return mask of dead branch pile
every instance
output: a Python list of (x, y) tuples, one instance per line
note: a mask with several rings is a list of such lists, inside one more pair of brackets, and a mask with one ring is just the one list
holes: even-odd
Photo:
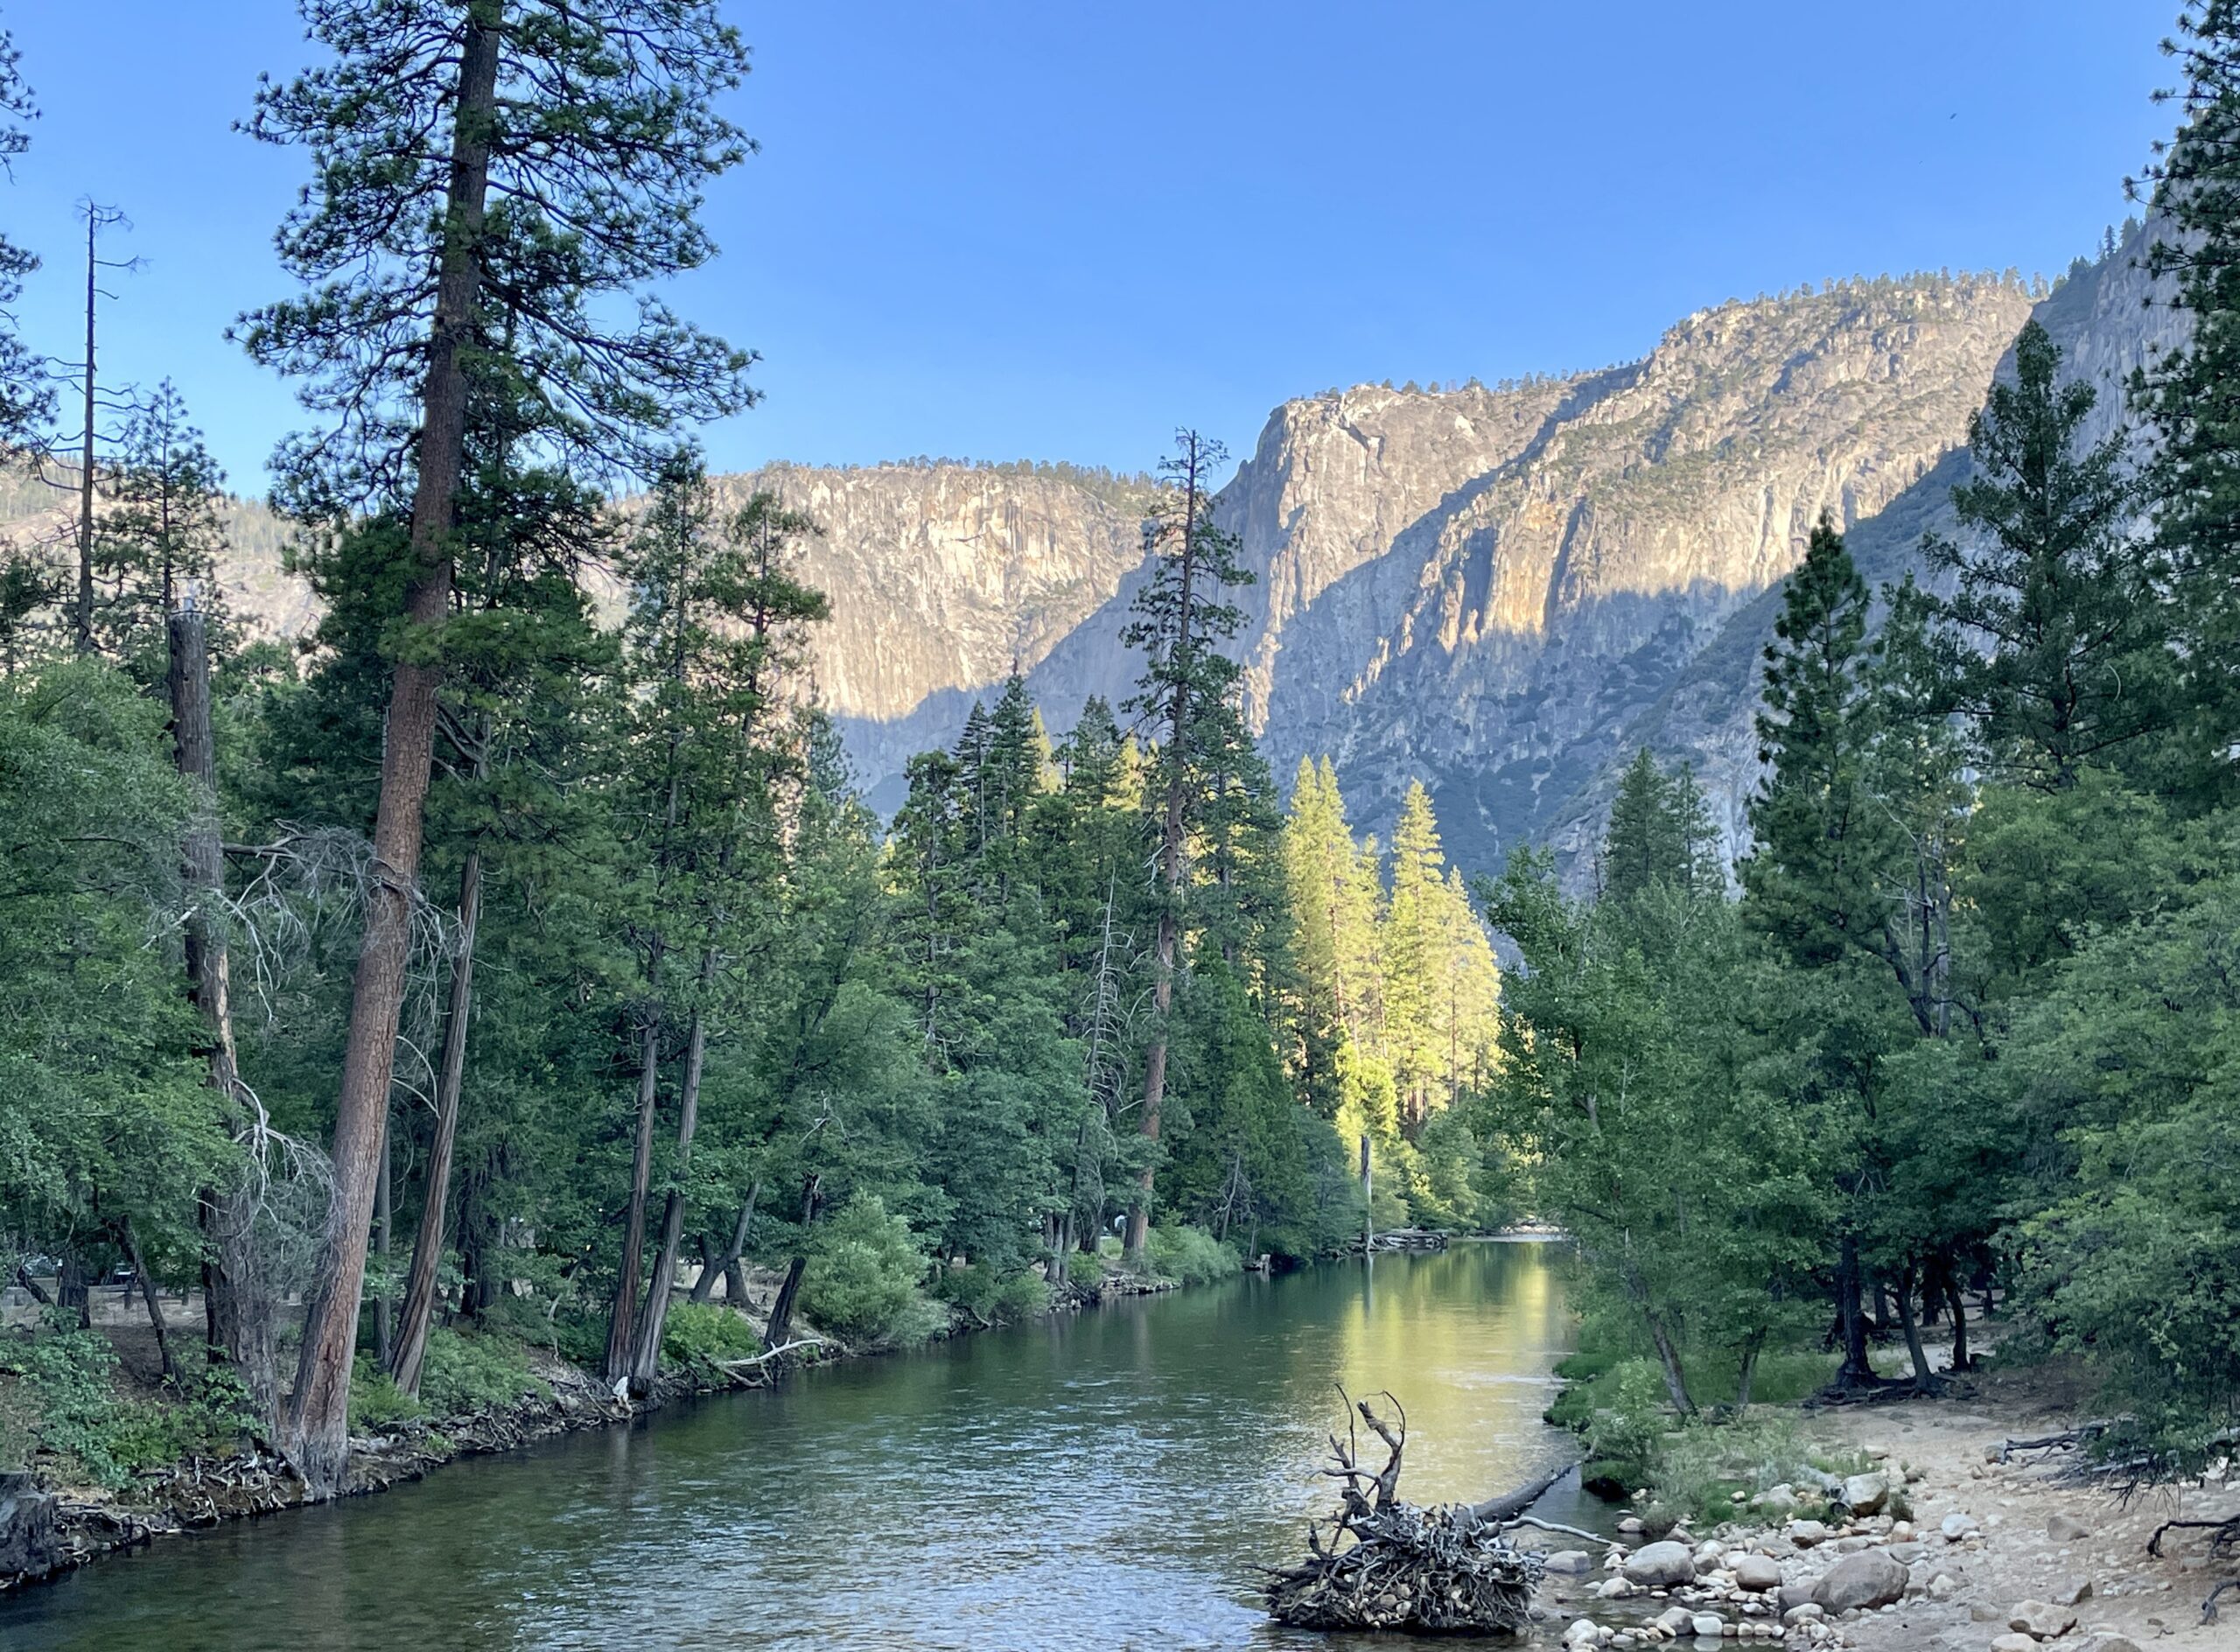
[[(1288, 1626), (1327, 1630), (1396, 1630), (1416, 1633), (1522, 1634), (1530, 1626), (1531, 1598), (1539, 1576), (1539, 1558), (1509, 1544), (1499, 1522), (1484, 1520), (1466, 1504), (1421, 1509), (1396, 1496), (1406, 1434), (1405, 1414), (1388, 1392), (1396, 1420), (1387, 1423), (1366, 1402), (1348, 1403), (1347, 1438), (1330, 1438), (1334, 1466), (1321, 1472), (1340, 1482), (1341, 1504), (1332, 1522), (1310, 1524), (1306, 1563), (1269, 1573), (1264, 1593), (1271, 1616)], [(1388, 1448), (1383, 1469), (1372, 1473), (1360, 1466), (1354, 1413)]]

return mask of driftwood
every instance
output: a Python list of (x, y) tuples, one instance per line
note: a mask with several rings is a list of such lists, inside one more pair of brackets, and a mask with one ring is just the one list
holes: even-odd
[[(1332, 1522), (1309, 1524), (1307, 1562), (1269, 1573), (1264, 1592), (1270, 1614), (1290, 1627), (1340, 1630), (1396, 1630), (1416, 1633), (1522, 1634), (1530, 1625), (1531, 1596), (1541, 1572), (1538, 1557), (1516, 1548), (1504, 1536), (1500, 1516), (1487, 1519), (1467, 1504), (1423, 1509), (1398, 1500), (1397, 1492), (1406, 1437), (1405, 1412), (1389, 1393), (1382, 1396), (1395, 1415), (1390, 1423), (1365, 1402), (1354, 1403), (1348, 1400), (1347, 1438), (1329, 1437), (1334, 1466), (1321, 1472), (1339, 1482), (1340, 1505)], [(1374, 1473), (1361, 1463), (1355, 1415), (1386, 1447), (1386, 1461)], [(1480, 1508), (1506, 1505), (1511, 1499), (1496, 1499)]]

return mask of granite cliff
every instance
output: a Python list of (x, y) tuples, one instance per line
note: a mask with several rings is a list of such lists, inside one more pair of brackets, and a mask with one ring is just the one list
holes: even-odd
[[(1410, 779), (1432, 787), (1452, 850), (1465, 865), (1489, 869), (1513, 844), (1546, 840), (1583, 871), (1598, 835), (1613, 771), (1640, 744), (1696, 764), (1733, 849), (1757, 766), (1750, 725), (1759, 651), (1808, 528), (1824, 509), (1847, 528), (1870, 578), (1893, 578), (1910, 564), (1964, 467), (1966, 424), (2033, 308), (2064, 346), (2070, 370), (2101, 385), (2104, 426), (2121, 417), (2121, 382), (2175, 323), (2168, 308), (2148, 308), (2137, 237), (2108, 261), (2078, 270), (2049, 295), (2006, 278), (1933, 276), (1844, 283), (1698, 312), (1632, 365), (1497, 387), (1358, 387), (1283, 403), (1215, 503), (1257, 579), (1243, 597), (1247, 709), (1280, 778), (1303, 754), (1332, 753), (1360, 823), (1383, 830)], [(951, 738), (966, 710), (1017, 665), (1061, 732), (1092, 693), (1124, 699), (1138, 668), (1118, 640), (1138, 578), (1148, 480), (1060, 466), (917, 462), (843, 469), (777, 465), (720, 482), (732, 499), (766, 487), (819, 522), (803, 571), (832, 597), (835, 618), (816, 644), (816, 676), (874, 801), (891, 807), (910, 753)], [(277, 531), (256, 506), (232, 508), (241, 542), (223, 573), (238, 607), (278, 634), (300, 634), (313, 612), (305, 592), (277, 570)], [(43, 499), (0, 499), (24, 532)]]

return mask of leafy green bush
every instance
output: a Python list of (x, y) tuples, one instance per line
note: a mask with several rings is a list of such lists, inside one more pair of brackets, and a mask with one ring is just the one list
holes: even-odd
[(207, 1373), (178, 1398), (142, 1403), (119, 1394), (115, 1388), (116, 1354), (105, 1337), (66, 1322), (8, 1342), (0, 1367), (19, 1378), (23, 1430), (39, 1447), (62, 1460), (66, 1478), (81, 1477), (110, 1489), (122, 1488), (136, 1472), (189, 1458), (225, 1455), (238, 1448), (244, 1433), (256, 1426), (240, 1382), (228, 1372)]
[(419, 1397), (429, 1411), (440, 1416), (454, 1416), (513, 1406), (528, 1397), (550, 1398), (550, 1389), (528, 1371), (525, 1349), (518, 1343), (494, 1334), (466, 1334), (439, 1326), (430, 1329), (423, 1365)]
[(905, 1219), (889, 1214), (881, 1199), (860, 1193), (815, 1232), (801, 1296), (805, 1311), (816, 1325), (847, 1340), (872, 1342), (921, 1340), (942, 1322), (945, 1313), (924, 1298), (919, 1287), (926, 1273), (926, 1262)]
[(399, 1389), (392, 1378), (369, 1358), (360, 1354), (354, 1365), (348, 1403), (349, 1425), (353, 1432), (368, 1432), (426, 1416), (427, 1407)]
[(1607, 1476), (1634, 1488), (1650, 1484), (1660, 1461), (1669, 1423), (1666, 1401), (1660, 1376), (1652, 1362), (1636, 1359), (1622, 1362), (1592, 1384), (1597, 1400), (1585, 1425), (1586, 1452), (1592, 1463), (1606, 1466)]
[(727, 1307), (688, 1301), (673, 1305), (665, 1320), (662, 1339), (662, 1360), (706, 1382), (723, 1376), (726, 1363), (752, 1357), (762, 1351), (761, 1340), (744, 1315)]
[(1236, 1252), (1199, 1228), (1166, 1222), (1152, 1229), (1147, 1236), (1146, 1258), (1152, 1272), (1186, 1285), (1203, 1284), (1237, 1276), (1242, 1265)]
[(998, 1290), (994, 1316), (1000, 1323), (1013, 1323), (1047, 1313), (1050, 1307), (1050, 1292), (1044, 1279), (1033, 1271), (1021, 1271), (1004, 1279)]
[(1105, 1274), (1099, 1256), (1075, 1250), (1068, 1255), (1066, 1270), (1068, 1282), (1078, 1291), (1095, 1292), (1101, 1288)]

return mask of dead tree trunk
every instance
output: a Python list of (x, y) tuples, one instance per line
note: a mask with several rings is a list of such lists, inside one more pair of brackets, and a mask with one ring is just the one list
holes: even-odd
[[(648, 1392), (658, 1373), (661, 1342), (676, 1276), (687, 1200), (682, 1181), (689, 1167), (705, 1059), (707, 1028), (704, 1007), (696, 1005), (690, 1018), (684, 1069), (681, 1088), (676, 1159), (665, 1201), (659, 1250), (638, 1327), (629, 1380), (634, 1395)], [(715, 976), (715, 954), (712, 945), (704, 953), (699, 985), (704, 998)]]
[(199, 1203), (206, 1250), (204, 1269), (207, 1358), (235, 1372), (265, 1432), (276, 1431), (278, 1408), (275, 1312), (267, 1263), (257, 1228), (258, 1116), (239, 1078), (230, 1004), (229, 948), (222, 913), (222, 850), (216, 813), (214, 756), (206, 615), (191, 605), (167, 616), (168, 677), (176, 766), (195, 792), (193, 812), (183, 842), (184, 876), (192, 902), (185, 924), (184, 949), (189, 997), (202, 1017), (206, 1036), (208, 1084), (220, 1096), (229, 1130), (249, 1160), (231, 1169), (227, 1185), (206, 1190)]
[(759, 1179), (752, 1184), (735, 1225), (732, 1238), (718, 1261), (712, 1261), (692, 1287), (690, 1300), (703, 1304), (711, 1298), (715, 1278), (720, 1274), (725, 1282), (726, 1298), (735, 1307), (745, 1301), (745, 1285), (739, 1265), (746, 1247), (761, 1186)]
[(390, 1369), (398, 1388), (416, 1396), (434, 1309), (438, 1277), (446, 1229), (447, 1207), (462, 1092), (481, 886), (481, 853), (477, 848), (467, 854), (461, 873), (458, 947), (452, 960), (441, 1052), (436, 1120), (424, 1183), (424, 1199)]
[[(332, 1142), (334, 1190), (284, 1430), (286, 1448), (313, 1499), (340, 1492), (347, 1460), (347, 1406), (380, 1132), (389, 1096), (432, 758), (440, 668), (413, 655), (395, 666), (374, 841), (375, 869), (366, 908)], [(404, 617), (418, 630), (433, 629), (447, 616), (453, 581), (450, 538), (464, 456), (468, 384), (461, 352), (471, 338), (480, 287), (478, 245), (484, 226), (500, 54), (500, 33), (475, 7), (466, 23), (453, 116), (445, 222), (430, 336), (410, 535), (414, 568)]]

